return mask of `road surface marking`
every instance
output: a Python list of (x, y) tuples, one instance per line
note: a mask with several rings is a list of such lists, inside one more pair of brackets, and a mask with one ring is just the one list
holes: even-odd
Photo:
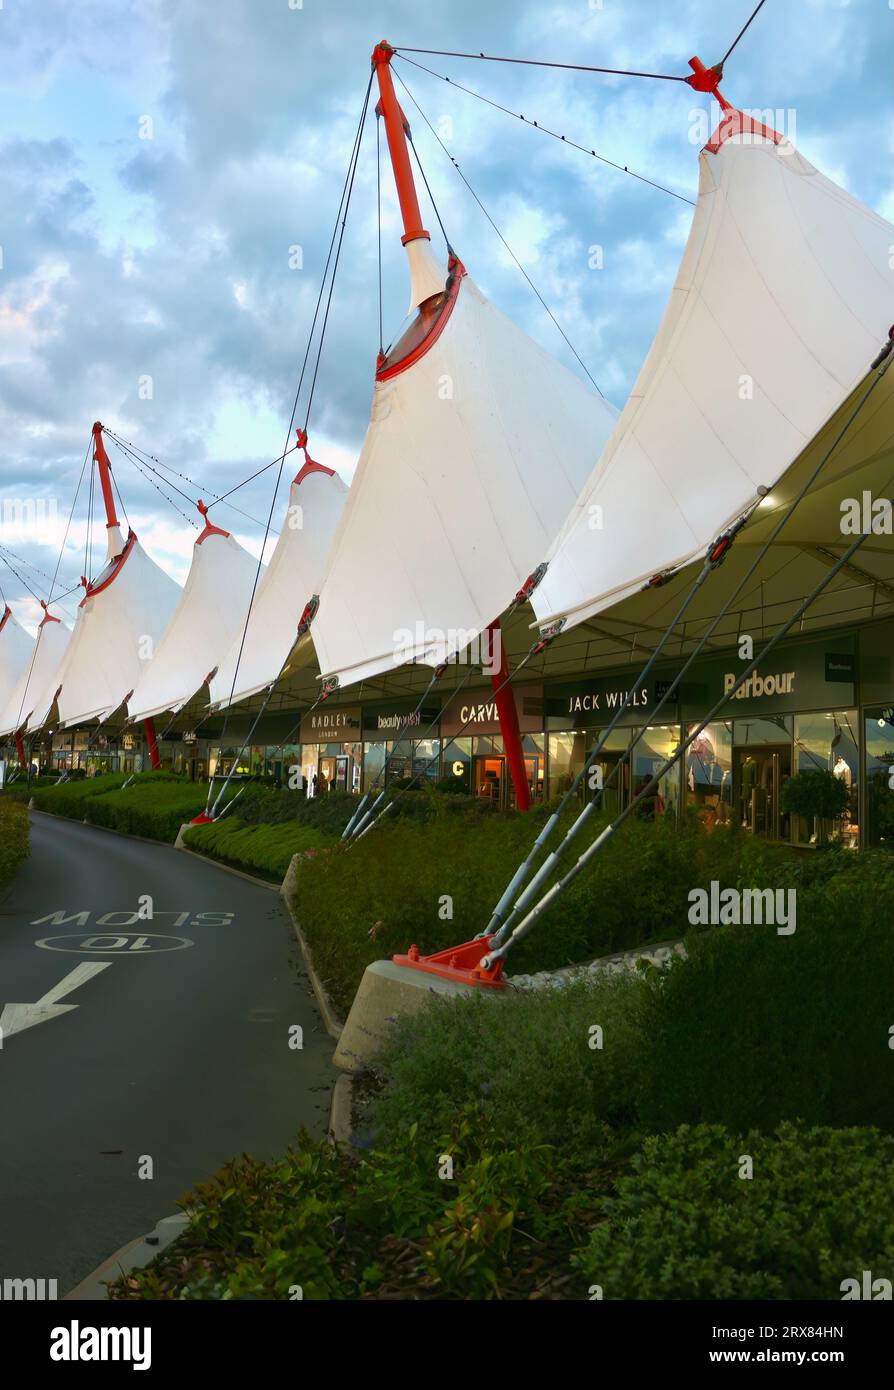
[(102, 934), (86, 934), (76, 933), (43, 938), (36, 941), (35, 945), (44, 949), (71, 953), (102, 954), (114, 953), (116, 957), (128, 957), (180, 950), (192, 947), (195, 943), (189, 938), (156, 934), (113, 932)]
[(61, 981), (34, 1003), (9, 1003), (4, 1006), (0, 1015), (0, 1049), (7, 1037), (43, 1022), (48, 1021), (78, 1007), (72, 1004), (61, 1004), (56, 1002), (111, 965), (112, 961), (94, 961), (80, 964), (65, 976)]

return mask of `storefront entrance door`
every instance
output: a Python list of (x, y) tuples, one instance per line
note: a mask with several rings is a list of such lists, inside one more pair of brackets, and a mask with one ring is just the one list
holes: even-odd
[(474, 779), (473, 784), (475, 795), (487, 799), (498, 809), (505, 809), (507, 789), (506, 762), (504, 756), (488, 755), (474, 757), (473, 770)]
[(743, 828), (770, 839), (787, 841), (790, 837), (789, 816), (780, 809), (780, 796), (782, 785), (791, 775), (791, 746), (786, 744), (777, 746), (757, 746), (735, 750), (735, 792), (739, 822)]

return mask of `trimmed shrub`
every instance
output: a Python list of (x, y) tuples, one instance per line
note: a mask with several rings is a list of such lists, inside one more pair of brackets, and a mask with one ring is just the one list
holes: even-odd
[(721, 1122), (735, 1129), (774, 1127), (780, 1120), (798, 1118), (814, 1124), (873, 1125), (894, 1132), (894, 1054), (890, 1050), (894, 980), (894, 860), (884, 852), (853, 863), (797, 892), (797, 931), (781, 937), (772, 926), (718, 927), (688, 940), (689, 960), (675, 963), (652, 987), (644, 1004), (642, 1025), (653, 1059), (643, 1070), (641, 1117), (648, 1128), (657, 1130), (702, 1120)]
[(279, 824), (291, 822), (310, 827), (339, 837), (358, 805), (358, 797), (341, 791), (332, 791), (309, 799), (304, 791), (272, 790), (258, 784), (249, 784), (239, 800), (238, 819), (246, 824)]
[(390, 1144), (415, 1122), (422, 1136), (433, 1142), (457, 1110), (476, 1103), (508, 1146), (517, 1148), (544, 1143), (557, 1145), (565, 1155), (589, 1163), (613, 1141), (607, 1126), (628, 1126), (636, 1117), (637, 1070), (643, 1051), (638, 1030), (638, 999), (645, 987), (640, 977), (629, 975), (571, 984), (559, 989), (489, 997), (479, 994), (465, 1000), (434, 997), (425, 1012), (398, 1021), (392, 1041), (376, 1063), (383, 1087), (372, 1103), (368, 1117), (376, 1143)]
[(30, 853), (28, 813), (21, 804), (15, 801), (0, 801), (0, 892), (8, 886), (17, 870)]
[[(841, 1300), (844, 1279), (862, 1280), (862, 1271), (894, 1281), (894, 1140), (871, 1129), (801, 1129), (785, 1123), (772, 1137), (755, 1133), (737, 1136), (720, 1126), (681, 1127), (675, 1135), (650, 1138), (633, 1163), (633, 1173), (618, 1180), (617, 1195), (603, 1202), (603, 1219), (592, 1232), (588, 1246), (576, 1260), (584, 1297), (592, 1284), (600, 1285), (607, 1300)], [(753, 1178), (739, 1176), (744, 1155), (753, 1159)]]
[(182, 780), (158, 779), (158, 773), (143, 774), (126, 788), (107, 791), (98, 796), (85, 798), (84, 813), (88, 822), (124, 833), (171, 843), (176, 839), (180, 826), (204, 810), (207, 791), (206, 786)]
[(229, 865), (277, 881), (282, 881), (294, 854), (315, 850), (337, 842), (334, 837), (310, 826), (293, 822), (274, 824), (263, 823), (249, 824), (229, 817), (219, 822), (193, 827), (184, 833), (184, 841), (188, 847)]
[[(543, 806), (526, 815), (463, 810), (464, 797), (431, 794), (432, 815), (425, 819), (388, 820), (358, 842), (339, 847), (334, 854), (300, 865), (294, 907), (322, 975), (331, 980), (335, 1002), (346, 1008), (368, 963), (416, 944), (425, 955), (470, 938), (485, 926), (491, 910), (552, 808)], [(678, 829), (673, 823), (630, 820), (510, 956), (513, 973), (556, 968), (647, 943), (682, 937), (688, 929), (689, 890), (717, 878), (730, 885), (776, 882), (780, 866), (793, 852), (755, 842), (752, 837), (725, 831), (708, 834), (692, 819)], [(578, 855), (604, 822), (594, 824), (579, 834), (573, 853)], [(449, 898), (452, 916), (441, 916), (444, 898)]]
[(83, 820), (85, 815), (85, 804), (88, 798), (120, 788), (125, 780), (125, 773), (111, 773), (68, 781), (59, 785), (36, 787), (33, 793), (36, 809), (57, 815)]

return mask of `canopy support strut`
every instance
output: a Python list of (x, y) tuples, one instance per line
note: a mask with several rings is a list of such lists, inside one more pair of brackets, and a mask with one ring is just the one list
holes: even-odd
[(161, 769), (161, 761), (157, 742), (155, 720), (151, 717), (144, 720), (144, 729), (148, 747), (151, 768), (153, 771)]
[[(489, 625), (487, 629), (491, 659), (491, 683), (515, 796), (516, 808), (525, 813), (530, 807), (530, 792), (521, 739), (517, 708), (513, 691), (510, 685), (506, 650), (499, 619)], [(499, 665), (494, 661), (495, 653), (494, 648), (495, 642), (499, 648)]]
[(24, 746), (21, 734), (21, 730), (16, 730), (14, 735), (19, 767), (24, 770), (29, 766), (25, 753)]

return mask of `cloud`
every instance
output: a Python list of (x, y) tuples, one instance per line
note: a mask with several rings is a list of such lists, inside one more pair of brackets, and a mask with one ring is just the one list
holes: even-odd
[[(141, 466), (112, 448), (113, 471), (131, 521), (153, 556), (181, 581), (188, 569), (196, 500), (231, 489), (282, 451), (375, 41), (384, 33), (400, 45), (517, 55), (684, 75), (692, 52), (715, 62), (733, 38), (739, 20), (707, 0), (545, 3), (541, 0), (456, 0), (440, 8), (403, 0), (291, 7), (282, 0), (182, 0), (121, 7), (112, 0), (43, 0), (41, 5), (5, 7), (0, 42), (7, 82), (0, 106), (5, 137), (0, 144), (0, 360), (2, 364), (0, 494), (11, 499), (55, 500), (60, 520), (53, 532), (18, 533), (15, 550), (52, 576), (95, 418), (144, 451)], [(518, 120), (517, 112), (688, 198), (697, 188), (697, 151), (689, 139), (691, 117), (703, 100), (682, 84), (407, 54), (395, 67), (606, 394), (621, 406), (657, 328), (692, 215), (686, 204)], [(890, 216), (879, 113), (891, 107), (885, 56), (890, 14), (873, 5), (805, 0), (758, 17), (729, 64), (724, 89), (738, 104), (796, 111), (799, 143), (809, 158)], [(367, 421), (379, 335), (375, 120), (369, 115), (313, 399), (311, 452), (350, 479)], [(580, 367), (401, 83), (396, 86), (450, 241), (494, 302), (577, 372)], [(390, 171), (382, 141), (383, 315), (386, 344), (399, 333), (406, 300), (406, 272)], [(259, 554), (277, 467), (240, 489), (216, 515)], [(66, 583), (83, 571), (89, 489), (84, 481), (59, 570)], [(411, 64), (410, 57), (507, 107), (509, 116)], [(272, 531), (278, 531), (293, 460), (284, 461)], [(444, 244), (423, 188), (420, 201), (437, 250)], [(296, 422), (302, 423), (317, 352), (312, 349)], [(591, 267), (593, 246), (604, 251), (602, 270)], [(3, 588), (26, 594), (7, 570)]]

